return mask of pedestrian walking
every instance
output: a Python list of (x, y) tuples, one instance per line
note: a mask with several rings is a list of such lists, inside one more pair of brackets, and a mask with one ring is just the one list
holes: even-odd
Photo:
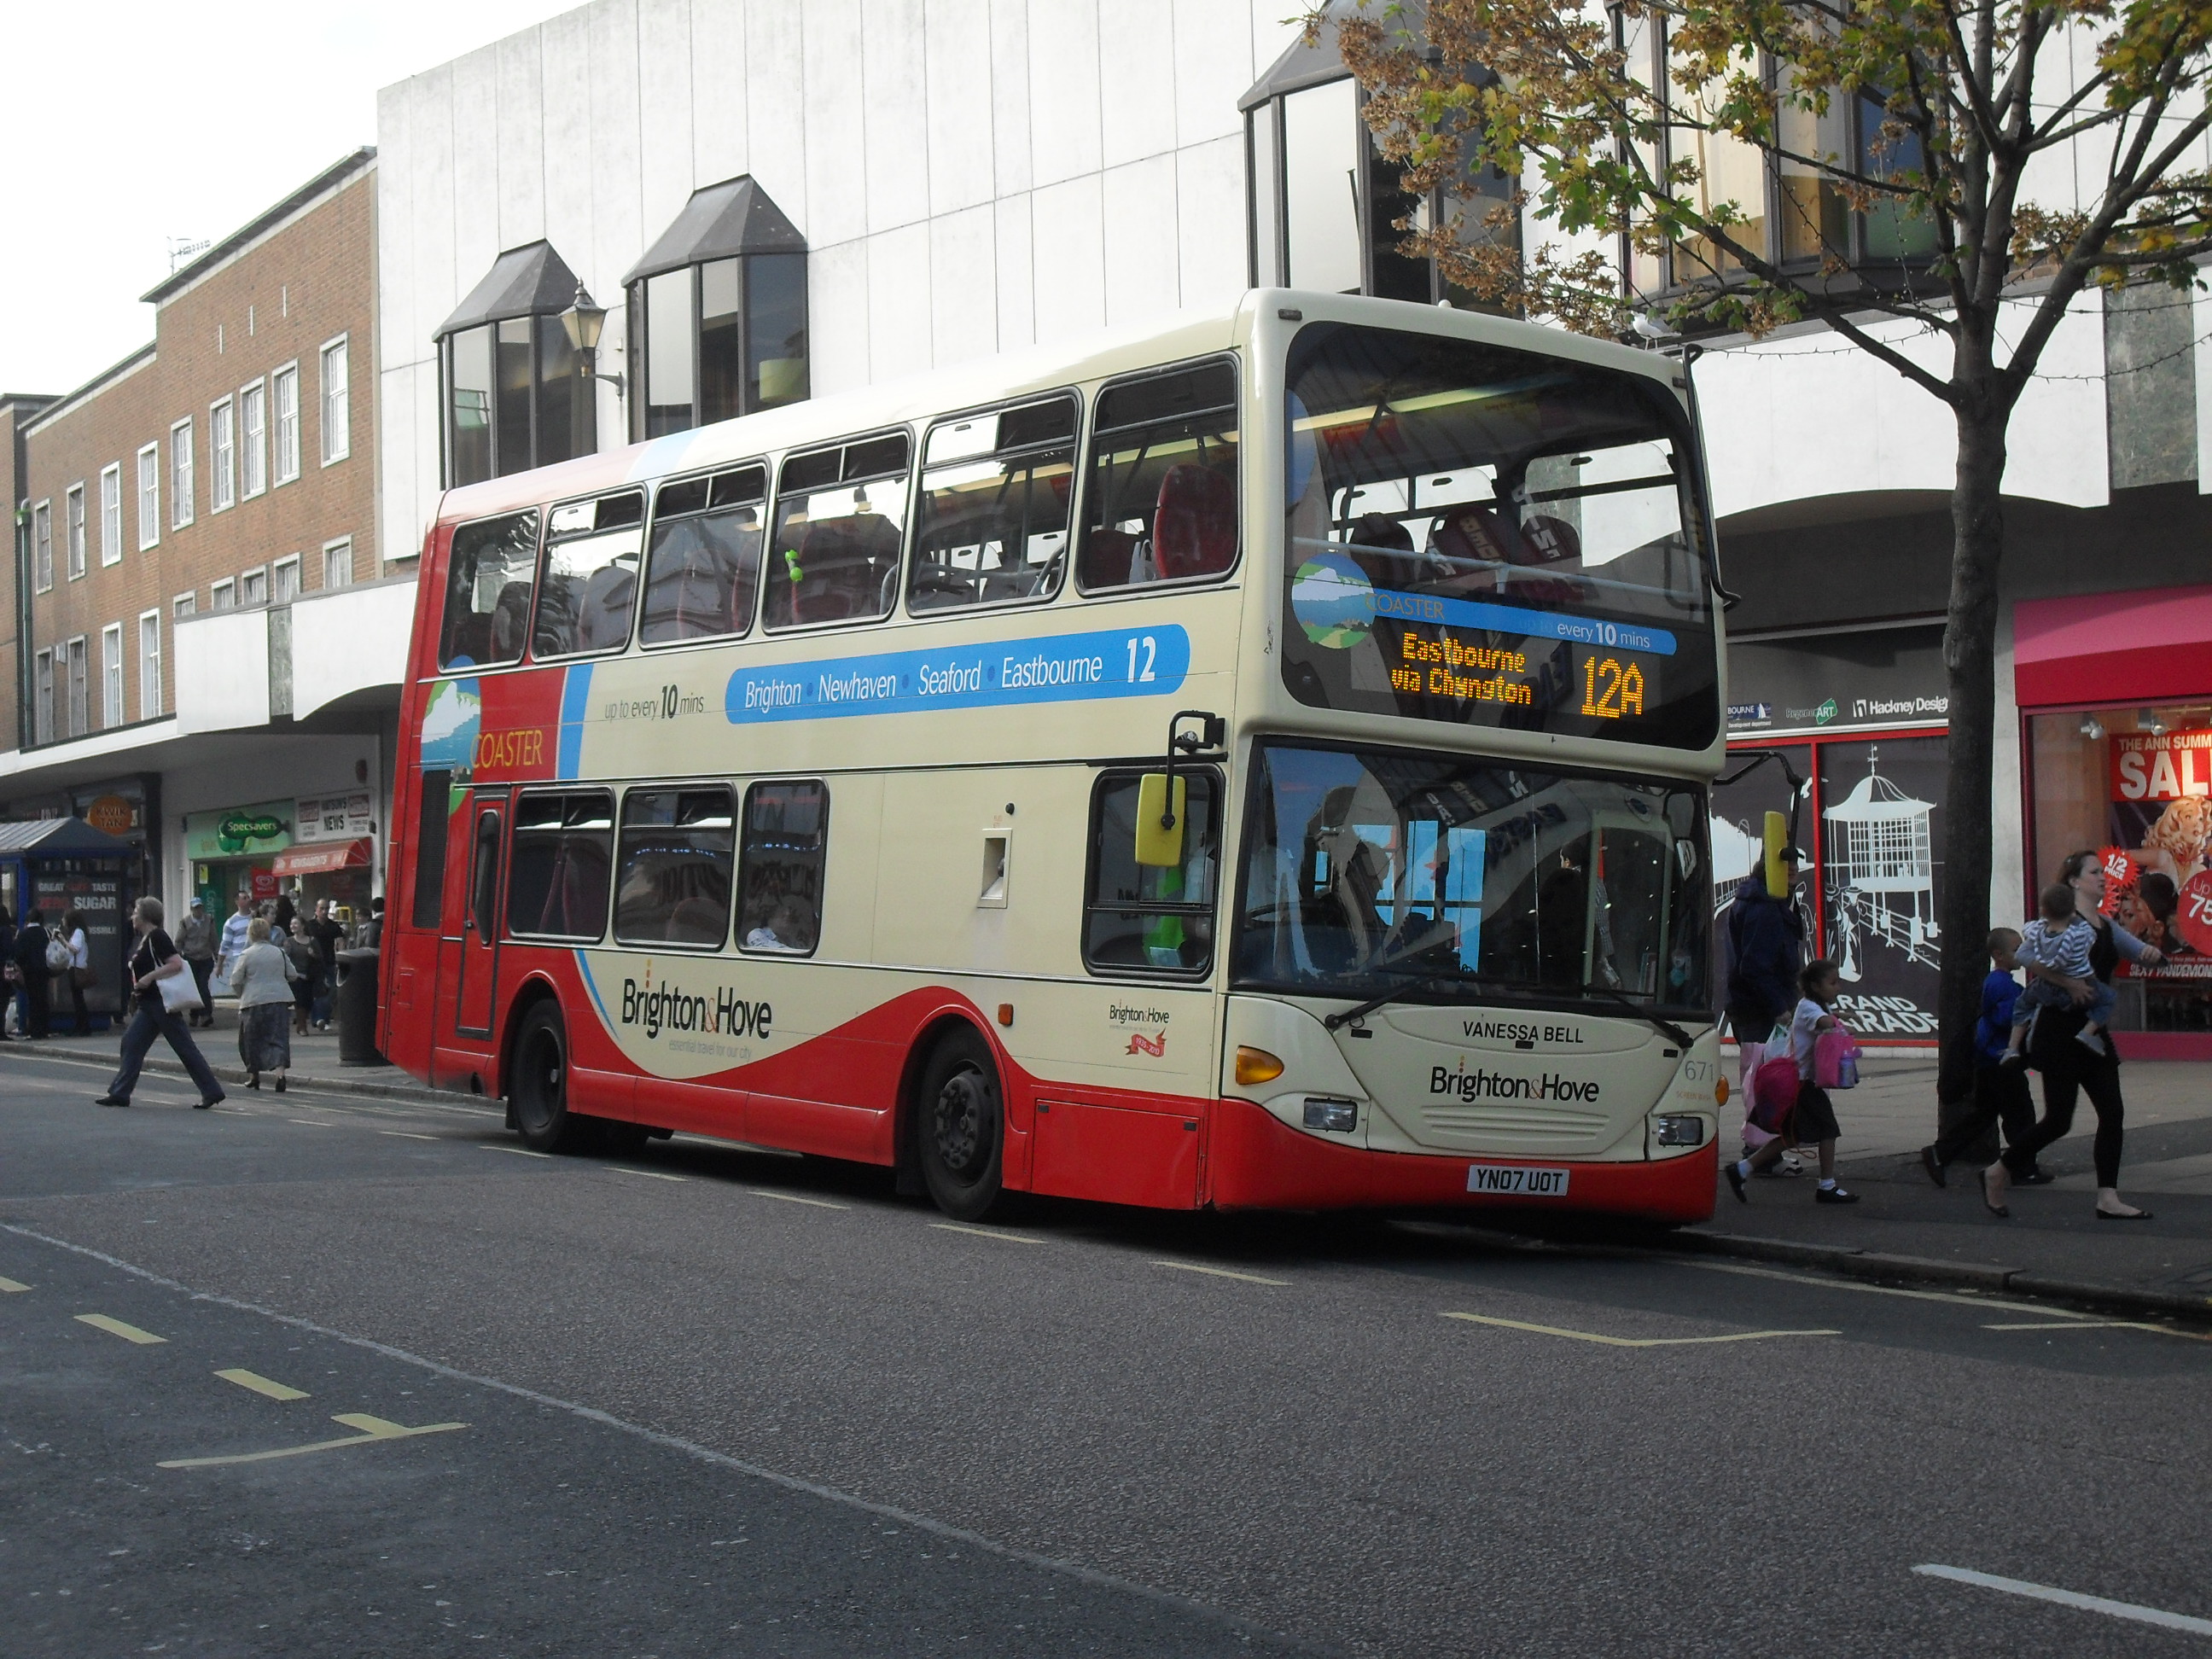
[(304, 1036), (308, 1031), (315, 999), (319, 995), (322, 981), (322, 957), (320, 949), (308, 933), (305, 918), (294, 915), (291, 934), (283, 947), (295, 971), (293, 1034)]
[(295, 970), (287, 951), (272, 942), (269, 921), (257, 916), (249, 924), (249, 944), (231, 972), (230, 983), (240, 1001), (239, 1052), (247, 1074), (247, 1088), (258, 1090), (261, 1073), (273, 1073), (275, 1092), (285, 1092), (287, 1072), (291, 1062), (289, 1021), (295, 1001)]
[(202, 1007), (191, 1012), (186, 1024), (194, 1026), (213, 1026), (211, 983), (219, 936), (212, 919), (208, 915), (204, 901), (197, 892), (189, 901), (188, 913), (177, 931), (176, 941), (199, 990)]
[(237, 895), (234, 912), (223, 922), (216, 971), (226, 979), (248, 944), (248, 927), (256, 913), (251, 890), (241, 889)]
[(200, 1094), (196, 1109), (204, 1110), (225, 1099), (225, 1094), (181, 1018), (167, 1006), (161, 984), (182, 975), (189, 981), (189, 972), (171, 937), (162, 927), (163, 908), (160, 901), (149, 896), (138, 899), (131, 915), (138, 942), (128, 965), (137, 1003), (135, 1014), (121, 1041), (121, 1064), (106, 1092), (95, 1102), (101, 1106), (128, 1107), (147, 1054), (157, 1036), (165, 1038), (188, 1071)]
[[(2036, 1123), (2033, 1103), (2023, 1071), (2003, 1063), (2021, 987), (2014, 975), (2021, 964), (2016, 953), (2021, 935), (2012, 928), (2000, 927), (1991, 930), (1986, 943), (1992, 969), (1984, 981), (1976, 1029), (1976, 1074), (1972, 1110), (1920, 1152), (1923, 1169), (1937, 1187), (1948, 1186), (1947, 1167), (1992, 1127), (2002, 1125), (2006, 1146), (2016, 1146), (2023, 1143)], [(2019, 1178), (2023, 1184), (2045, 1184), (2051, 1177), (2033, 1168)]]
[(367, 948), (380, 949), (384, 923), (385, 901), (381, 895), (373, 898), (370, 902), (370, 916), (362, 942)]
[(88, 1034), (90, 1030), (85, 993), (94, 981), (89, 961), (88, 939), (82, 912), (72, 907), (63, 917), (59, 933), (69, 952), (70, 964), (63, 975), (72, 1000), (73, 1033), (81, 1036)]
[(281, 939), (291, 937), (293, 923), (298, 914), (292, 896), (287, 892), (279, 892), (270, 913), (273, 936)]
[[(1800, 1079), (1790, 1135), (1797, 1142), (1814, 1141), (1819, 1146), (1820, 1181), (1814, 1195), (1816, 1203), (1835, 1205), (1857, 1203), (1859, 1196), (1842, 1188), (1835, 1176), (1835, 1154), (1841, 1131), (1826, 1091), (1816, 1083), (1816, 1050), (1820, 1035), (1827, 1031), (1845, 1030), (1832, 1012), (1841, 993), (1838, 964), (1824, 957), (1807, 963), (1799, 976), (1800, 998), (1791, 1018), (1789, 1044)], [(1777, 1139), (1743, 1160), (1723, 1165), (1723, 1172), (1739, 1200), (1748, 1202), (1745, 1180), (1762, 1164), (1775, 1162), (1783, 1155), (1785, 1141)]]
[(0, 904), (0, 1042), (15, 1040), (8, 1031), (4, 1012), (11, 1008), (16, 1012), (20, 1030), (21, 1012), (20, 971), (13, 957), (16, 929), (12, 916), (4, 904)]
[(2117, 1188), (2124, 1136), (2118, 1043), (2106, 1036), (2098, 1053), (2075, 1039), (2089, 1023), (2089, 1012), (2121, 960), (2162, 966), (2165, 956), (2101, 913), (2106, 878), (2099, 853), (2087, 849), (2070, 854), (2060, 866), (2059, 880), (2075, 891), (2078, 913), (2094, 931), (2087, 957), (2095, 986), (2039, 967), (2030, 969), (2037, 977), (2051, 980), (2067, 992), (2074, 1006), (2041, 1010), (2029, 1042), (2028, 1060), (2042, 1073), (2044, 1115), (2021, 1144), (2008, 1146), (1998, 1162), (1982, 1171), (1984, 1204), (1994, 1216), (2008, 1217), (2008, 1188), (2015, 1182), (2024, 1184), (2042, 1149), (2068, 1134), (2080, 1094), (2087, 1091), (2098, 1119), (2093, 1150), (2096, 1183), (2095, 1214), (2102, 1220), (2149, 1221), (2153, 1212), (2124, 1202)]
[(22, 1025), (25, 1036), (43, 1041), (51, 1036), (50, 970), (46, 956), (52, 939), (43, 924), (43, 913), (35, 908), (27, 911), (16, 937), (14, 959), (18, 969), (23, 1001)]
[[(1804, 922), (1794, 900), (1794, 883), (1800, 855), (1795, 847), (1784, 847), (1778, 854), (1784, 876), (1785, 896), (1778, 897), (1769, 891), (1763, 872), (1756, 869), (1738, 885), (1727, 914), (1726, 932), (1731, 957), (1725, 993), (1729, 1030), (1739, 1047), (1740, 1091), (1747, 1115), (1742, 1132), (1747, 1158), (1776, 1138), (1750, 1121), (1757, 1068), (1769, 1057), (1769, 1039), (1778, 1025), (1786, 1022), (1797, 1000), (1797, 981), (1803, 963)], [(1802, 1166), (1787, 1150), (1763, 1167), (1796, 1175)]]
[(313, 1030), (324, 1031), (330, 1030), (331, 999), (337, 976), (336, 952), (346, 932), (332, 914), (332, 902), (326, 897), (317, 900), (313, 915), (307, 922), (308, 935), (317, 943), (321, 957), (321, 979), (311, 1011), (310, 1023)]

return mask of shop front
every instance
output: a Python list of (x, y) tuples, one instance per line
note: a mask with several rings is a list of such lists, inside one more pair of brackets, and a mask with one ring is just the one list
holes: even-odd
[[(0, 823), (0, 899), (15, 916), (35, 908), (54, 927), (72, 913), (82, 918), (91, 976), (83, 989), (89, 1028), (100, 1030), (118, 1019), (125, 1006), (125, 944), (132, 936), (127, 916), (137, 896), (138, 856), (127, 843), (75, 817)], [(67, 1029), (75, 1017), (71, 1000), (58, 982), (51, 994), (56, 1029)]]
[(295, 803), (294, 846), (274, 859), (271, 870), (281, 890), (292, 892), (301, 908), (311, 910), (319, 900), (331, 899), (337, 920), (351, 927), (368, 917), (375, 857), (374, 797), (365, 790), (316, 798), (302, 798)]
[(2170, 957), (2163, 968), (2123, 967), (2115, 1021), (2126, 1054), (2148, 1058), (2212, 1059), (2212, 586), (2021, 602), (2015, 606), (2015, 690), (2021, 711), (2024, 817), (2027, 830), (2026, 909), (2070, 853), (2096, 850), (2108, 872), (2106, 910)]
[(276, 856), (293, 845), (296, 802), (289, 799), (185, 815), (184, 835), (192, 891), (203, 899), (211, 917), (219, 919), (231, 914), (237, 893), (249, 891), (257, 903), (276, 897), (279, 884), (273, 867)]

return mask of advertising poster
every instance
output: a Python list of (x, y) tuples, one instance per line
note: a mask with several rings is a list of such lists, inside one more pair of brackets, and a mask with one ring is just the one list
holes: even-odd
[(1947, 763), (1945, 741), (1938, 737), (1821, 744), (1820, 847), (1826, 954), (1837, 961), (1844, 990), (1838, 1013), (1856, 1032), (1875, 1040), (1929, 1040), (1937, 1032), (1940, 936), (1942, 810)]
[(2172, 958), (2163, 969), (2121, 966), (2120, 975), (2145, 981), (2144, 1024), (2153, 1030), (2212, 1030), (2212, 728), (2114, 733), (2110, 740), (2109, 843), (2102, 851), (2108, 884), (2103, 907), (2118, 922)]

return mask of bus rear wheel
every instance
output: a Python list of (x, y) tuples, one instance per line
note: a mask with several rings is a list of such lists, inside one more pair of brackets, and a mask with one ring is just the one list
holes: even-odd
[(944, 1212), (957, 1220), (977, 1221), (988, 1214), (1002, 1197), (1003, 1097), (996, 1066), (988, 1046), (972, 1030), (964, 1029), (942, 1040), (933, 1052), (921, 1079), (914, 1135), (918, 1163), (931, 1198)]
[(557, 1007), (548, 1000), (532, 1008), (518, 1030), (509, 1070), (508, 1104), (515, 1124), (526, 1146), (548, 1152), (573, 1150), (581, 1140), (586, 1124), (567, 1108), (568, 1059), (563, 1024)]

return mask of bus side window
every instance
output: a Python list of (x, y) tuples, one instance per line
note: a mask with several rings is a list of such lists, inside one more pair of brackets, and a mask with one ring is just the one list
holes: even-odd
[(1048, 599), (1058, 592), (1064, 580), (1078, 404), (1071, 396), (940, 423), (928, 432), (908, 588), (908, 608), (914, 613), (1014, 600)]
[(763, 538), (766, 471), (758, 465), (663, 485), (656, 499), (640, 627), (640, 641), (649, 646), (745, 634), (751, 627)]
[(604, 936), (611, 882), (613, 802), (605, 791), (525, 794), (517, 800), (507, 900), (508, 933), (593, 943)]
[(906, 520), (910, 437), (903, 431), (785, 459), (781, 471), (774, 538), (766, 575), (765, 625), (772, 630), (823, 623), (874, 620), (888, 615), (896, 599)]
[(1201, 975), (1211, 968), (1218, 837), (1218, 780), (1211, 772), (1194, 770), (1176, 774), (1186, 793), (1182, 863), (1167, 868), (1139, 866), (1134, 857), (1141, 774), (1111, 774), (1101, 779), (1093, 793), (1084, 936), (1085, 964), (1096, 971)]
[(797, 955), (811, 954), (819, 942), (826, 846), (827, 789), (818, 780), (757, 783), (747, 791), (745, 807), (738, 938), (744, 950)]
[(616, 939), (623, 944), (720, 946), (727, 936), (734, 848), (731, 791), (725, 787), (630, 790), (623, 799), (614, 921)]
[(1079, 585), (1086, 592), (1156, 582), (1201, 579), (1224, 574), (1235, 563), (1238, 543), (1238, 425), (1236, 369), (1226, 360), (1214, 361), (1109, 385), (1099, 393), (1096, 407)]
[(452, 540), (439, 661), (441, 672), (518, 662), (527, 630), (537, 550), (538, 516), (536, 508), (460, 526)]
[(488, 942), (496, 938), (496, 902), (502, 815), (494, 809), (480, 812), (477, 822), (471, 883), (471, 915), (480, 939)]
[(419, 778), (418, 827), (413, 847), (414, 879), (410, 919), (413, 927), (428, 931), (440, 930), (446, 871), (450, 803), (451, 770), (425, 770)]
[(620, 648), (629, 641), (643, 530), (643, 494), (631, 491), (592, 501), (554, 507), (550, 514), (538, 590), (531, 651), (535, 659)]

